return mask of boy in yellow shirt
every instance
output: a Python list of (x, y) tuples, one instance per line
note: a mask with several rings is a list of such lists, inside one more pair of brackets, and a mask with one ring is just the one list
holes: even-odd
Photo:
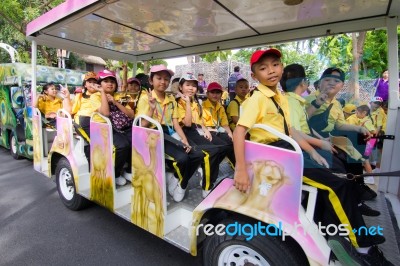
[[(276, 49), (254, 51), (250, 61), (253, 80), (258, 80), (260, 83), (255, 91), (243, 104), (243, 110), (234, 133), (234, 145), (236, 160), (236, 169), (234, 177), (234, 185), (241, 193), (247, 193), (250, 187), (250, 181), (247, 171), (247, 165), (245, 159), (245, 138), (248, 128), (251, 141), (284, 147), (288, 147), (274, 135), (259, 129), (252, 128), (254, 124), (266, 124), (285, 134), (290, 136), (289, 112), (288, 103), (276, 87), (283, 74), (283, 66), (280, 59), (282, 55), (280, 51)], [(386, 240), (381, 236), (365, 236), (361, 237), (354, 234), (351, 227), (358, 228), (366, 225), (358, 208), (358, 200), (354, 194), (354, 187), (355, 183), (335, 176), (328, 170), (313, 162), (313, 153), (308, 156), (304, 155), (304, 175), (303, 182), (322, 190), (318, 194), (322, 201), (326, 203), (323, 209), (319, 210), (322, 218), (322, 224), (349, 224), (349, 238), (355, 248), (364, 247), (364, 250), (356, 249), (367, 254), (355, 254), (354, 248), (346, 248), (350, 244), (344, 238), (332, 239), (330, 243), (334, 246), (338, 246), (332, 241), (339, 241), (343, 250), (348, 252), (349, 257), (360, 262), (369, 262), (375, 259), (384, 260), (382, 253), (373, 245), (382, 243)], [(292, 136), (304, 150), (308, 150), (307, 143), (294, 132)]]
[(245, 79), (239, 79), (236, 83), (235, 92), (236, 96), (235, 97), (229, 104), (227, 108), (227, 114), (229, 122), (229, 125), (232, 131), (234, 130), (239, 119), (240, 113), (240, 106), (247, 97), (249, 92), (249, 82)]
[(219, 83), (215, 82), (211, 82), (207, 88), (207, 99), (202, 103), (203, 111), (203, 122), (212, 136), (211, 142), (216, 145), (223, 149), (231, 162), (234, 166), (235, 162), (233, 151), (232, 134), (230, 127), (229, 129), (228, 119), (224, 108), (220, 102), (223, 89)]

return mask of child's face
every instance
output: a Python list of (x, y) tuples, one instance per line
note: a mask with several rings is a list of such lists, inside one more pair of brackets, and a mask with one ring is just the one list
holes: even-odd
[(220, 102), (222, 94), (222, 91), (217, 90), (213, 90), (211, 91), (207, 91), (207, 97), (211, 102), (215, 104), (215, 103)]
[(235, 94), (242, 98), (244, 98), (249, 92), (249, 83), (245, 81), (240, 81), (236, 83)]
[(390, 72), (386, 71), (385, 72), (384, 71), (382, 75), (383, 79), (388, 79), (389, 77), (389, 73)]
[(167, 71), (163, 71), (155, 73), (152, 79), (151, 81), (150, 79), (150, 84), (153, 85), (154, 90), (162, 92), (165, 92), (169, 85), (171, 77)]
[(282, 76), (283, 72), (283, 66), (279, 58), (278, 58), (274, 56), (268, 56), (263, 58), (253, 65), (254, 73), (251, 74), (253, 78), (257, 80), (262, 84), (270, 88), (276, 89), (276, 87)]
[(55, 87), (55, 85), (50, 85), (47, 90), (46, 90), (43, 92), (49, 96), (51, 96), (55, 97), (57, 93), (57, 91)]
[(114, 93), (115, 90), (117, 85), (115, 79), (110, 77), (106, 77), (108, 78), (103, 79), (100, 84), (105, 93), (110, 94)]
[(127, 92), (135, 93), (139, 92), (140, 89), (140, 85), (137, 83), (135, 82), (131, 82), (133, 83), (128, 83), (127, 90)]
[(171, 84), (171, 90), (173, 93), (177, 93), (179, 90), (179, 82), (173, 82), (175, 83)]
[(320, 80), (319, 85), (319, 89), (321, 93), (325, 93), (330, 97), (334, 97), (343, 87), (344, 83), (339, 79), (340, 75), (341, 74), (337, 72), (333, 72), (332, 75), (334, 75), (338, 76), (338, 78), (330, 77), (326, 77)]
[(362, 111), (356, 110), (355, 113), (357, 117), (357, 118), (362, 119), (365, 117), (366, 117), (367, 113), (366, 111)]
[(90, 79), (85, 82), (85, 86), (84, 87), (91, 93), (95, 93), (96, 91), (95, 87), (97, 83), (98, 82), (94, 79)]
[(190, 81), (186, 81), (179, 87), (181, 92), (185, 95), (190, 97), (194, 96), (197, 91), (197, 82), (192, 80), (188, 80)]

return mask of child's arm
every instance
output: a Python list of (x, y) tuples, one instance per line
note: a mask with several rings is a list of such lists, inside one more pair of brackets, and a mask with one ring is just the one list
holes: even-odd
[(332, 153), (337, 153), (336, 148), (335, 150), (330, 142), (323, 139), (319, 139), (308, 135), (301, 131), (297, 131), (301, 136), (304, 139), (312, 146), (320, 148), (320, 149), (328, 151)]
[(107, 117), (109, 117), (110, 113), (108, 101), (107, 94), (101, 88), (101, 104), (99, 108), (99, 113)]
[(293, 139), (298, 143), (302, 150), (303, 150), (309, 154), (311, 158), (319, 164), (319, 165), (324, 166), (329, 169), (329, 165), (325, 159), (320, 155), (318, 153), (307, 141), (307, 140), (302, 137), (301, 133), (292, 127), (291, 129), (290, 127), (290, 133)]
[(226, 126), (221, 126), (223, 127), (230, 138), (233, 139), (232, 131), (231, 130), (229, 126), (230, 125), (224, 125)]
[(172, 120), (174, 128), (174, 129), (181, 139), (181, 142), (186, 146), (185, 151), (187, 154), (191, 150), (191, 146), (189, 144), (185, 134), (184, 133), (180, 125), (179, 124), (178, 119), (174, 118)]
[(237, 189), (241, 192), (245, 193), (250, 187), (250, 180), (247, 171), (247, 167), (245, 159), (245, 137), (247, 128), (241, 125), (237, 125), (233, 134), (234, 154), (235, 152), (236, 163), (234, 177), (234, 184)]
[(122, 66), (123, 74), (122, 80), (121, 91), (126, 91), (127, 87), (127, 72), (128, 72), (127, 68), (127, 64), (125, 61)]
[(186, 103), (185, 108), (185, 116), (183, 120), (183, 124), (187, 127), (191, 127), (192, 123), (192, 117), (191, 104), (190, 99), (189, 97), (185, 95), (181, 95), (181, 100), (182, 98), (185, 102)]

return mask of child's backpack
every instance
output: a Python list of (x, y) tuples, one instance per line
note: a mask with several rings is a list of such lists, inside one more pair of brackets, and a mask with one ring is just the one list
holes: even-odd
[(237, 82), (239, 73), (235, 73), (237, 72), (231, 74), (228, 80), (228, 90), (229, 92), (233, 92), (235, 91), (236, 83)]

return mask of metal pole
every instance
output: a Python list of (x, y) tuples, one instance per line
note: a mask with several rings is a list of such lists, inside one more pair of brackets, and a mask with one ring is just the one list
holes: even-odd
[[(400, 118), (399, 103), (399, 87), (398, 72), (399, 74), (398, 65), (398, 54), (397, 17), (388, 17), (387, 20), (388, 52), (389, 90), (389, 106), (388, 110), (386, 134), (391, 135), (395, 135), (395, 141), (391, 140), (384, 140), (383, 152), (381, 160), (381, 171), (384, 172), (398, 170), (398, 156), (400, 156), (400, 146), (399, 142), (400, 134), (400, 126), (398, 122)], [(399, 193), (400, 185), (400, 178), (395, 178), (381, 177), (379, 181), (379, 191), (388, 192), (396, 195)]]
[(32, 96), (31, 103), (33, 108), (36, 101), (36, 100), (37, 76), (36, 66), (37, 64), (37, 44), (35, 40), (33, 40), (32, 43), (32, 49), (31, 47), (32, 53), (31, 64), (32, 68), (32, 72), (31, 89), (31, 98)]

